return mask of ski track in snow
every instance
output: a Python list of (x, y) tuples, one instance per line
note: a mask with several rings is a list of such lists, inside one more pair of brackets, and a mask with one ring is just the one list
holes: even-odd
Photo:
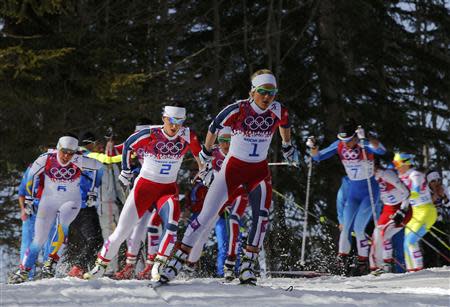
[[(71, 278), (41, 280), (17, 285), (0, 284), (0, 306), (158, 306), (247, 306), (251, 307), (270, 306), (450, 306), (450, 267), (423, 270), (421, 272), (401, 274), (385, 274), (381, 276), (345, 277), (333, 276), (313, 278), (271, 278), (258, 281), (258, 287), (237, 285), (237, 281), (231, 284), (223, 284), (221, 279), (203, 279), (177, 280), (168, 285), (153, 289), (149, 287), (149, 281), (117, 281), (106, 278), (88, 281)], [(292, 286), (292, 291), (285, 291)]]

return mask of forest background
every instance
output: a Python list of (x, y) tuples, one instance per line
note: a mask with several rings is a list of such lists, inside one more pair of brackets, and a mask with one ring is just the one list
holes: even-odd
[[(375, 130), (389, 151), (401, 150), (416, 154), (416, 164), (423, 169), (436, 168), (448, 176), (449, 165), (450, 33), (450, 2), (437, 0), (385, 1), (381, 0), (268, 0), (264, 1), (236, 0), (161, 0), (157, 1), (131, 0), (39, 0), (2, 0), (0, 6), (0, 244), (9, 250), (18, 249), (20, 224), (17, 201), (17, 185), (22, 172), (42, 151), (41, 144), (54, 146), (59, 136), (66, 131), (78, 133), (91, 129), (101, 138), (111, 126), (119, 143), (132, 132), (137, 119), (146, 116), (159, 125), (163, 106), (176, 103), (187, 107), (189, 116), (186, 124), (193, 128), (203, 141), (209, 121), (226, 105), (248, 96), (251, 74), (262, 67), (272, 69), (279, 81), (278, 100), (289, 108), (295, 142), (304, 155), (306, 136), (316, 135), (323, 147), (335, 140), (338, 126), (345, 119), (351, 117), (368, 130)], [(286, 198), (274, 195), (271, 230), (265, 242), (269, 269), (294, 269), (298, 267), (304, 214), (297, 204), (304, 206), (307, 169), (272, 168), (274, 189)], [(335, 198), (344, 172), (337, 158), (314, 166), (311, 191), (311, 212), (319, 218), (310, 217), (311, 229), (307, 253), (325, 261), (324, 255), (333, 255), (331, 241), (337, 236)], [(276, 135), (269, 156), (269, 161), (281, 161), (281, 140)], [(186, 189), (195, 166), (186, 161), (180, 184)]]

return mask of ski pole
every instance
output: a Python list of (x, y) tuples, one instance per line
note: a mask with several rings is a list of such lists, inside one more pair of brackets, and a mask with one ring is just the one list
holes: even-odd
[(301, 250), (301, 257), (300, 264), (303, 265), (305, 264), (305, 260), (304, 262), (305, 256), (306, 236), (307, 227), (308, 219), (308, 212), (310, 193), (310, 188), (312, 172), (312, 158), (310, 158), (308, 164), (307, 185), (306, 190), (305, 211), (305, 218), (303, 226), (303, 234)]
[(434, 233), (430, 230), (429, 233), (439, 241), (437, 242), (439, 242), (448, 250), (450, 250), (450, 246), (448, 245), (440, 238)]
[(450, 235), (443, 231), (438, 228), (437, 228), (434, 226), (431, 227), (431, 228), (439, 233), (440, 233), (448, 237), (450, 237)]
[(435, 247), (425, 239), (422, 237), (416, 232), (406, 225), (405, 224), (405, 228), (412, 232), (413, 233), (421, 239), (419, 240), (421, 240), (431, 248), (437, 253), (441, 256), (448, 262), (450, 262), (450, 258), (449, 258), (441, 252)]
[[(361, 139), (360, 145), (362, 149), (363, 157), (363, 158), (366, 162), (365, 168), (366, 170), (367, 180), (369, 195), (374, 223), (376, 228), (378, 225), (375, 207), (371, 182), (370, 166), (370, 162), (367, 158), (367, 154), (365, 148), (364, 139)], [(358, 129), (363, 128), (360, 126), (358, 126)]]
[(286, 162), (271, 162), (267, 164), (270, 166), (287, 166), (291, 165), (290, 163)]

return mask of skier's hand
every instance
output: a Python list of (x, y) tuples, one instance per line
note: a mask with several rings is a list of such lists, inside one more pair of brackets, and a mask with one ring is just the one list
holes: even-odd
[(22, 221), (26, 221), (28, 219), (28, 215), (25, 210), (25, 208), (24, 208), (22, 209), (21, 210), (21, 219)]
[(202, 180), (204, 185), (209, 188), (214, 178), (214, 174), (213, 169), (211, 163), (207, 163), (204, 168), (199, 172), (198, 177)]
[(306, 144), (307, 147), (311, 149), (316, 149), (317, 145), (317, 142), (314, 136), (309, 136), (311, 137), (308, 137)]
[(297, 166), (299, 165), (299, 153), (296, 147), (290, 143), (283, 143), (282, 146), (282, 153), (284, 158), (288, 163), (292, 165)]
[(29, 216), (35, 213), (34, 204), (34, 199), (30, 196), (26, 196), (24, 202), (24, 210), (25, 214)]
[(406, 214), (402, 209), (398, 209), (391, 217), (391, 218), (394, 222), (396, 226), (401, 226), (404, 220)]
[(199, 158), (201, 163), (203, 164), (207, 164), (211, 161), (213, 157), (212, 158), (212, 153), (209, 149), (208, 151), (204, 145), (202, 145), (202, 149), (199, 154)]
[(356, 133), (358, 138), (361, 140), (366, 138), (364, 128), (363, 130), (362, 126), (358, 126), (358, 127), (355, 132)]
[(120, 184), (124, 190), (127, 190), (131, 185), (133, 177), (133, 173), (130, 171), (124, 170), (123, 169), (118, 177), (118, 179)]
[(87, 194), (87, 201), (86, 203), (87, 207), (94, 207), (96, 205), (97, 199), (97, 192), (93, 191), (89, 191)]

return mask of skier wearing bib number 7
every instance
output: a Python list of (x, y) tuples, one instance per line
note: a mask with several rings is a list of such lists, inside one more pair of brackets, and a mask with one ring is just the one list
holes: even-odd
[[(347, 199), (344, 206), (344, 225), (339, 245), (339, 255), (344, 263), (346, 262), (351, 249), (351, 236), (352, 228), (356, 235), (357, 245), (358, 265), (354, 275), (361, 275), (368, 274), (369, 270), (369, 243), (365, 233), (365, 229), (367, 225), (372, 218), (372, 205), (376, 206), (379, 211), (379, 188), (376, 180), (374, 176), (374, 154), (379, 155), (383, 155), (386, 151), (382, 144), (372, 138), (369, 142), (365, 137), (363, 128), (355, 129), (356, 125), (350, 120), (341, 126), (336, 141), (326, 148), (319, 151), (319, 149), (313, 137), (308, 138), (307, 145), (311, 150), (311, 156), (314, 161), (320, 161), (328, 159), (337, 154), (341, 161), (349, 178)], [(368, 179), (370, 181), (373, 199), (373, 205), (371, 202), (368, 184)], [(361, 146), (361, 140), (363, 140), (363, 146)], [(348, 240), (344, 239), (346, 234)]]
[(245, 248), (240, 270), (240, 282), (254, 284), (256, 280), (254, 269), (254, 265), (263, 242), (268, 225), (268, 206), (263, 205), (271, 202), (271, 187), (265, 184), (259, 185), (269, 174), (267, 156), (273, 135), (278, 127), (282, 140), (282, 148), (283, 156), (291, 163), (298, 163), (298, 152), (295, 146), (291, 144), (291, 132), (287, 109), (274, 99), (278, 91), (276, 78), (270, 70), (264, 69), (256, 72), (251, 79), (250, 97), (227, 106), (217, 115), (210, 125), (204, 145), (199, 155), (203, 162), (208, 162), (212, 160), (212, 154), (211, 149), (217, 137), (217, 131), (228, 125), (232, 130), (230, 147), (221, 169), (215, 178), (206, 196), (202, 210), (196, 219), (191, 222), (186, 231), (181, 245), (165, 268), (159, 282), (162, 284), (174, 279), (188, 258), (190, 252), (195, 243), (210, 232), (216, 217), (223, 206), (239, 186), (243, 185), (248, 192), (255, 191), (259, 192), (254, 197), (259, 199), (260, 206), (259, 213), (254, 219), (248, 242)]
[(122, 210), (117, 227), (105, 242), (97, 258), (95, 267), (83, 276), (86, 280), (103, 276), (109, 262), (117, 253), (121, 244), (130, 234), (134, 227), (151, 207), (154, 208), (162, 221), (163, 229), (156, 261), (164, 263), (171, 252), (176, 241), (180, 211), (178, 196), (179, 192), (176, 180), (184, 156), (190, 149), (200, 168), (201, 164), (198, 155), (201, 149), (200, 144), (195, 133), (188, 128), (182, 126), (186, 117), (186, 112), (185, 108), (170, 106), (165, 106), (163, 114), (163, 126), (151, 126), (135, 133), (128, 138), (124, 144), (122, 163), (122, 171), (118, 179), (126, 186), (130, 186), (133, 175), (130, 169), (130, 158), (131, 152), (143, 151), (144, 161), (140, 172)]

